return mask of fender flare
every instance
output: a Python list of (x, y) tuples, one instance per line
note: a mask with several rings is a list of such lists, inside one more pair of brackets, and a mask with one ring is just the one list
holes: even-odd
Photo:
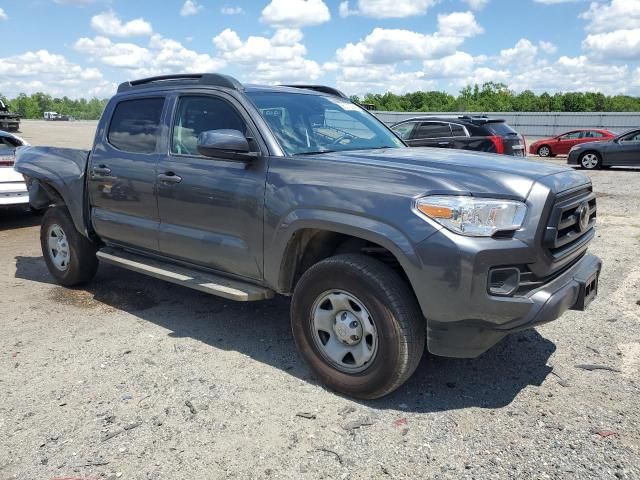
[(422, 263), (410, 239), (398, 229), (388, 224), (375, 219), (348, 212), (342, 212), (311, 209), (300, 209), (291, 212), (278, 224), (270, 241), (265, 250), (271, 252), (271, 255), (265, 255), (265, 279), (269, 285), (277, 286), (279, 292), (288, 293), (289, 286), (284, 275), (288, 265), (287, 261), (292, 253), (290, 248), (297, 233), (306, 229), (313, 229), (342, 234), (362, 239), (379, 245), (390, 251), (398, 261), (412, 283), (416, 273), (422, 268)]

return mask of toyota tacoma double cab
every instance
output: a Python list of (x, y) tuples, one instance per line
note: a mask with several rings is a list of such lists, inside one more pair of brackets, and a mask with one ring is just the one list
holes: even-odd
[(291, 297), (291, 325), (298, 350), (318, 379), (333, 390), (362, 399), (378, 398), (395, 390), (413, 374), (426, 349), (434, 355), (468, 358), (482, 354), (508, 334), (554, 320), (568, 310), (584, 310), (597, 293), (600, 259), (586, 252), (596, 225), (596, 199), (588, 176), (568, 168), (480, 153), (427, 148), (410, 148), (378, 119), (333, 88), (321, 86), (247, 86), (228, 76), (216, 74), (185, 74), (150, 78), (121, 84), (102, 115), (91, 151), (27, 146), (18, 150), (16, 169), (24, 175), (33, 208), (45, 208), (40, 237), (44, 258), (52, 276), (65, 287), (91, 281), (101, 261), (236, 301), (268, 300), (277, 294)]

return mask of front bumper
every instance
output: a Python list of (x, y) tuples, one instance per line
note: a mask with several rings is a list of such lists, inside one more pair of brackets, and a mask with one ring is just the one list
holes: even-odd
[(560, 275), (547, 284), (529, 293), (526, 297), (514, 298), (502, 298), (506, 305), (511, 301), (523, 306), (523, 300), (528, 306), (523, 315), (506, 321), (495, 322), (477, 319), (470, 319), (453, 322), (443, 322), (427, 319), (428, 350), (433, 354), (442, 356), (462, 358), (474, 358), (485, 352), (508, 334), (546, 323), (558, 318), (569, 309), (583, 310), (586, 306), (585, 301), (585, 285), (596, 289), (586, 299), (591, 300), (597, 292), (597, 279), (602, 266), (601, 260), (596, 256), (588, 254)]
[(25, 182), (9, 182), (7, 183), (0, 183), (0, 206), (25, 205), (29, 203), (29, 197)]

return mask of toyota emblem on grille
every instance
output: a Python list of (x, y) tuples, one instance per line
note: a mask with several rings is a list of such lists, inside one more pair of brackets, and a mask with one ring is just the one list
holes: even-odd
[(580, 232), (584, 232), (588, 229), (590, 221), (590, 212), (589, 203), (585, 201), (580, 206), (577, 213), (578, 217), (578, 225)]

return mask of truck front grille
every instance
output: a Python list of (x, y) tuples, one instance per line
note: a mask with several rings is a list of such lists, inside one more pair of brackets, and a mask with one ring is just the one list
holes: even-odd
[(544, 244), (555, 261), (561, 260), (579, 250), (583, 249), (591, 241), (595, 234), (594, 229), (597, 217), (596, 196), (593, 192), (591, 187), (563, 196), (559, 196), (552, 210), (544, 237)]

